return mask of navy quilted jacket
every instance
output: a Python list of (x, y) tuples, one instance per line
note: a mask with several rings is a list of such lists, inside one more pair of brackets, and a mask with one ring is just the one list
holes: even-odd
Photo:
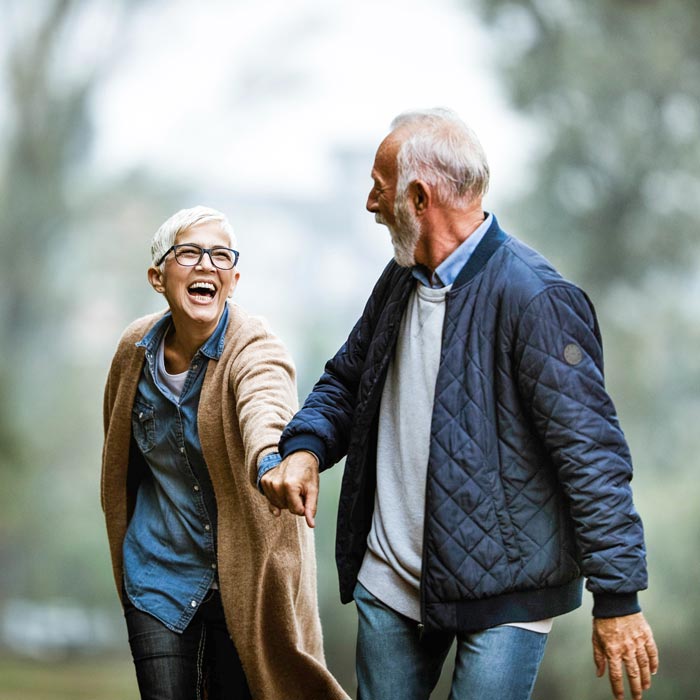
[[(604, 387), (601, 340), (593, 307), (583, 292), (561, 277), (542, 256), (502, 231), (495, 220), (448, 293), (440, 364), (435, 393), (428, 469), (421, 595), (422, 620), (426, 627), (457, 631), (479, 630), (503, 622), (536, 620), (564, 613), (580, 605), (583, 575), (595, 597), (594, 616), (607, 617), (638, 612), (637, 592), (647, 586), (642, 524), (632, 502), (630, 455), (612, 403)], [(361, 317), (282, 436), (280, 451), (283, 456), (302, 448), (316, 453), (324, 470), (347, 455), (339, 504), (336, 552), (342, 602), (350, 601), (365, 551), (374, 505), (377, 427), (380, 398), (401, 319), (415, 278), (392, 261), (379, 279)]]

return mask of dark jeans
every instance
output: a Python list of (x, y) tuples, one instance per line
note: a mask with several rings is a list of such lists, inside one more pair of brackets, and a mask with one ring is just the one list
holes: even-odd
[(227, 630), (219, 592), (211, 591), (182, 635), (175, 633), (154, 617), (137, 609), (126, 599), (125, 604), (125, 616), (139, 689), (142, 700), (199, 700), (205, 697), (209, 700), (246, 700), (252, 697), (236, 650)]

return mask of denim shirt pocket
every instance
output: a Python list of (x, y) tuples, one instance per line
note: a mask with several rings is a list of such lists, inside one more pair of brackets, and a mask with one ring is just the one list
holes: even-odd
[(155, 447), (156, 440), (155, 413), (154, 407), (142, 400), (137, 400), (134, 404), (132, 412), (132, 430), (136, 441), (139, 448), (144, 455)]

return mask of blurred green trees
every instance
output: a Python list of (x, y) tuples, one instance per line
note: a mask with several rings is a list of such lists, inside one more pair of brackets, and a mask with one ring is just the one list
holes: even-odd
[[(83, 158), (89, 133), (85, 117), (90, 78), (56, 89), (52, 66), (61, 34), (71, 14), (71, 2), (52, 2), (23, 37), (10, 41), (5, 58), (5, 92), (9, 99), (8, 124), (3, 138), (4, 156), (0, 165), (0, 237), (3, 252), (0, 263), (4, 292), (0, 300), (0, 392), (3, 398), (0, 414), (0, 460), (7, 487), (1, 491), (0, 514), (3, 536), (0, 552), (0, 591), (7, 593), (29, 585), (23, 563), (29, 560), (22, 555), (31, 544), (31, 524), (23, 517), (27, 502), (24, 494), (34, 491), (37, 463), (36, 434), (41, 425), (33, 410), (38, 396), (48, 388), (47, 378), (56, 370), (57, 333), (67, 314), (56, 301), (51, 269), (56, 263), (55, 243), (65, 228), (69, 215), (67, 176), (72, 166)], [(7, 35), (17, 7), (4, 7)]]
[(113, 346), (116, 338), (103, 336), (104, 324), (136, 307), (133, 299), (120, 297), (118, 309), (105, 301), (110, 291), (110, 271), (126, 251), (131, 220), (138, 219), (137, 235), (142, 236), (144, 221), (154, 226), (165, 209), (163, 202), (172, 191), (130, 174), (114, 182), (94, 177), (91, 167), (92, 129), (91, 99), (109, 71), (128, 22), (131, 0), (123, 0), (98, 9), (84, 0), (52, 0), (36, 5), (9, 1), (1, 7), (3, 118), (0, 133), (0, 274), (4, 291), (0, 298), (0, 470), (4, 478), (0, 498), (0, 604), (6, 596), (76, 596), (92, 604), (104, 598), (109, 577), (101, 531), (96, 529), (98, 464), (100, 433), (100, 393), (105, 370), (101, 346)]
[[(570, 0), (484, 0), (478, 4), (491, 32), (490, 42), (513, 105), (533, 120), (534, 143), (522, 145), (533, 151), (524, 194), (499, 214), (502, 224), (549, 256), (564, 273), (582, 285), (590, 294), (598, 310), (605, 340), (608, 383), (635, 456), (635, 497), (646, 526), (650, 571), (650, 590), (640, 598), (661, 649), (661, 670), (650, 697), (678, 699), (696, 697), (695, 669), (686, 657), (700, 620), (700, 567), (696, 554), (700, 540), (700, 491), (696, 476), (700, 439), (696, 426), (700, 418), (700, 252), (700, 5), (690, 0), (593, 0), (583, 3)], [(556, 623), (535, 696), (551, 700), (608, 698), (607, 682), (595, 681), (588, 639), (588, 610)]]
[[(603, 327), (609, 383), (636, 460), (635, 497), (647, 528), (651, 586), (641, 600), (661, 647), (661, 670), (650, 697), (683, 700), (697, 695), (692, 665), (693, 633), (700, 623), (699, 490), (695, 464), (700, 447), (700, 322), (699, 230), (700, 204), (700, 5), (690, 0), (481, 0), (463, 4), (469, 12), (478, 7), (491, 32), (490, 50), (514, 104), (534, 124), (532, 142), (521, 144), (532, 156), (522, 196), (497, 212), (502, 226), (536, 246), (592, 295)], [(149, 232), (181, 205), (191, 183), (176, 186), (136, 171), (110, 179), (94, 170), (92, 108), (101, 85), (125, 46), (135, 1), (46, 0), (40, 4), (9, 0), (0, 6), (0, 57), (3, 69), (0, 114), (0, 273), (4, 290), (0, 298), (0, 463), (0, 597), (19, 596), (40, 600), (66, 595), (87, 605), (108, 601), (116, 607), (98, 499), (101, 388), (119, 327), (160, 304), (149, 296), (142, 276), (148, 262), (145, 243)], [(608, 699), (607, 681), (595, 680), (589, 642), (589, 603), (581, 611), (556, 622), (535, 696), (541, 700)], [(317, 537), (321, 602), (329, 661), (347, 688), (352, 689), (354, 614), (352, 606), (339, 607), (333, 561), (334, 508), (341, 468), (323, 476)], [(307, 389), (337, 345), (329, 336), (353, 322), (306, 303), (303, 350), (297, 360)], [(321, 245), (329, 233), (319, 225), (313, 245)], [(334, 235), (352, 237), (345, 219)], [(139, 127), (138, 105), (134, 105), (134, 129)]]

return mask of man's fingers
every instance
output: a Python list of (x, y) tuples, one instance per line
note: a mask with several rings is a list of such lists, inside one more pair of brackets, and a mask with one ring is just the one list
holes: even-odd
[(275, 478), (275, 473), (278, 468), (273, 468), (264, 475), (263, 476), (260, 481), (260, 486), (264, 495), (270, 503), (279, 507), (279, 504), (277, 496), (277, 481)]
[(651, 685), (651, 676), (649, 659), (645, 648), (643, 647), (638, 649), (636, 658), (639, 669), (642, 689), (647, 690)]
[(295, 487), (294, 489), (287, 492), (287, 497), (286, 508), (292, 513), (301, 516), (305, 515), (305, 500), (299, 487)]
[(620, 658), (616, 658), (612, 659), (608, 659), (609, 673), (609, 678), (614, 698), (617, 700), (624, 700), (624, 688), (622, 666)]
[(652, 675), (657, 673), (659, 664), (658, 650), (655, 643), (654, 639), (650, 636), (646, 641), (645, 646), (649, 662), (650, 671)]
[(604, 675), (606, 666), (606, 659), (604, 654), (594, 639), (593, 647), (593, 651), (594, 663), (596, 667), (596, 675), (601, 678)]
[(623, 658), (631, 692), (632, 700), (642, 700), (642, 678), (639, 666), (636, 658), (633, 654)]
[(306, 519), (307, 525), (311, 528), (315, 527), (315, 520), (314, 520), (317, 509), (318, 495), (318, 485), (313, 483), (308, 485), (305, 501), (305, 507), (304, 514)]
[(280, 475), (272, 474), (278, 470), (273, 469), (261, 479), (261, 488), (271, 507), (269, 512), (273, 512), (273, 508), (277, 510), (285, 509), (289, 507), (288, 502), (291, 494), (287, 490), (287, 486)]
[(308, 527), (313, 528), (315, 527), (315, 516), (317, 508), (318, 492), (318, 488), (314, 487), (310, 487), (305, 502), (305, 509), (304, 513)]
[(304, 514), (305, 519), (308, 527), (310, 528), (314, 528), (315, 527), (315, 523), (314, 516), (312, 512), (309, 508), (306, 508)]

